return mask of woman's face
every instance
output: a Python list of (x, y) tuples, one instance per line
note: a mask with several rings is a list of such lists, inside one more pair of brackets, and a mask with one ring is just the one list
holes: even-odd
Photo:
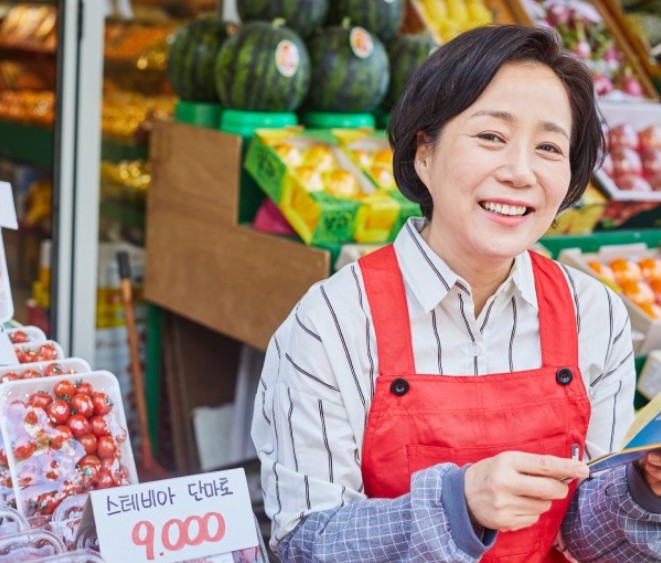
[(568, 190), (571, 175), (569, 158), (572, 117), (569, 99), (562, 82), (549, 67), (532, 63), (507, 63), (498, 72), (492, 81), (475, 103), (445, 125), (436, 144), (432, 146), (419, 145), (415, 164), (417, 173), (430, 192), (434, 205), (433, 216), (427, 235), (431, 245), (451, 266), (453, 257), (483, 264), (502, 264), (528, 248), (543, 235), (552, 222)]

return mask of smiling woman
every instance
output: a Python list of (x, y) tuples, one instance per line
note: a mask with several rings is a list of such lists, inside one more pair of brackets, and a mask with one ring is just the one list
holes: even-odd
[(398, 187), (405, 196), (420, 204), (425, 218), (408, 220), (395, 242), (347, 266), (310, 289), (271, 339), (256, 399), (252, 435), (261, 461), (265, 506), (273, 525), (271, 544), (283, 561), (381, 562), (398, 561), (545, 563), (566, 561), (565, 552), (581, 561), (661, 561), (661, 460), (650, 454), (642, 466), (618, 467), (579, 483), (589, 473), (584, 461), (613, 450), (632, 421), (635, 377), (629, 319), (619, 298), (597, 280), (526, 250), (546, 231), (558, 211), (580, 198), (604, 146), (590, 73), (578, 60), (563, 53), (552, 30), (500, 25), (471, 30), (438, 49), (413, 74), (392, 113), (389, 130)]

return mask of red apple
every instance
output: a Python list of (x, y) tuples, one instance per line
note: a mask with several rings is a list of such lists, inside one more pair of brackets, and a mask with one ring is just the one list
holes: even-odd
[(631, 174), (638, 175), (642, 175), (642, 162), (638, 153), (633, 149), (626, 147), (620, 147), (612, 150), (610, 154), (613, 162), (614, 176), (619, 176)]
[(616, 185), (620, 190), (642, 192), (648, 192), (652, 191), (652, 188), (648, 182), (643, 178), (639, 176), (631, 174), (624, 174), (626, 175), (617, 176), (615, 180)]
[(638, 134), (631, 124), (625, 123), (615, 127), (610, 130), (610, 146), (611, 150), (622, 147), (626, 147), (637, 150), (639, 146), (639, 139)]
[(644, 151), (652, 149), (661, 149), (661, 127), (656, 125), (652, 125), (639, 132), (640, 151)]
[(642, 155), (643, 175), (648, 178), (652, 177), (661, 172), (661, 148), (654, 148), (650, 149), (647, 149)]

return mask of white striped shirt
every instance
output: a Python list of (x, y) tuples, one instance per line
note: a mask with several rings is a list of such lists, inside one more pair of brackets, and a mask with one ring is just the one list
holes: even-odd
[[(342, 506), (365, 497), (360, 467), (364, 431), (378, 372), (374, 331), (359, 266), (353, 262), (309, 290), (276, 333), (270, 343), (256, 399), (252, 434), (262, 465), (265, 508), (273, 523), (271, 542), (272, 548), (309, 513)], [(408, 302), (415, 362), (418, 373), (467, 374), (481, 375), (539, 368), (541, 364), (536, 295), (530, 258), (527, 251), (516, 258), (511, 273), (475, 318), (470, 288), (430, 249), (419, 233), (426, 222), (416, 218), (408, 220), (394, 244), (402, 273)], [(563, 265), (574, 303), (579, 337), (579, 365), (592, 405), (585, 456), (594, 457), (617, 448), (633, 417), (635, 374), (629, 319), (625, 308), (618, 296), (592, 277)]]

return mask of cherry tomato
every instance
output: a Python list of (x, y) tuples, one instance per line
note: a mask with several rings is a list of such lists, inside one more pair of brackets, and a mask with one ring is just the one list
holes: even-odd
[(94, 407), (94, 415), (105, 415), (110, 413), (112, 409), (113, 405), (112, 401), (106, 393), (100, 392), (96, 392), (92, 394), (92, 399)]
[(77, 393), (71, 398), (71, 403), (72, 411), (85, 417), (85, 418), (89, 418), (95, 414), (95, 407), (92, 398), (86, 394)]
[(59, 425), (55, 427), (57, 434), (51, 438), (51, 447), (55, 449), (59, 449), (68, 441), (72, 438), (72, 434), (71, 430), (68, 426), (64, 425)]
[(62, 364), (58, 363), (47, 364), (44, 368), (44, 376), (50, 376), (63, 375), (71, 372), (66, 369)]
[(59, 382), (54, 386), (53, 390), (53, 394), (57, 397), (66, 400), (68, 403), (76, 392), (75, 386), (69, 380), (64, 380)]
[(60, 425), (65, 423), (69, 419), (70, 413), (70, 407), (67, 402), (62, 399), (56, 399), (45, 409), (52, 423), (56, 425)]
[(80, 381), (76, 383), (77, 393), (83, 394), (91, 396), (93, 395), (93, 388), (91, 384), (87, 382), (84, 382)]
[(32, 425), (32, 426), (37, 424), (39, 420), (39, 418), (37, 414), (34, 410), (30, 409), (26, 414), (24, 418), (24, 423), (27, 425)]
[(88, 420), (83, 416), (79, 414), (75, 414), (70, 416), (68, 420), (66, 421), (66, 425), (70, 428), (72, 433), (74, 437), (78, 438), (86, 434), (90, 433), (90, 424)]
[(108, 469), (103, 468), (98, 471), (97, 476), (97, 487), (100, 489), (104, 489), (114, 487), (118, 485), (117, 481), (112, 474)]
[(15, 351), (19, 363), (31, 363), (36, 361), (36, 356), (35, 352), (28, 350), (22, 350), (16, 346)]
[(81, 436), (77, 438), (78, 442), (82, 445), (85, 450), (86, 454), (92, 454), (96, 453), (97, 449), (97, 437), (90, 433)]
[(29, 458), (34, 452), (36, 448), (35, 444), (27, 437), (20, 437), (16, 442), (14, 446), (13, 451), (14, 457), (18, 460), (24, 460)]
[(101, 416), (94, 416), (89, 420), (91, 431), (94, 435), (98, 437), (105, 436), (109, 436), (111, 433), (107, 423), (105, 417)]
[(21, 330), (19, 330), (9, 333), (10, 340), (12, 344), (16, 344), (25, 343), (30, 341), (29, 337), (26, 332)]
[(53, 400), (51, 396), (47, 393), (41, 391), (32, 394), (28, 399), (28, 405), (38, 408), (45, 409)]
[(52, 514), (57, 507), (61, 502), (62, 498), (58, 498), (57, 493), (51, 492), (41, 494), (37, 497), (36, 502), (36, 506), (37, 512), (44, 515), (48, 515)]
[(42, 374), (37, 370), (31, 369), (27, 369), (29, 370), (24, 370), (20, 375), (20, 379), (24, 380), (29, 379), (33, 379), (42, 377)]
[(47, 343), (41, 345), (37, 350), (36, 354), (41, 361), (48, 361), (57, 359), (58, 354), (57, 350), (53, 344)]
[(95, 480), (99, 470), (101, 467), (101, 461), (96, 455), (92, 454), (88, 454), (81, 459), (78, 463), (78, 467), (81, 471), (86, 479)]
[(0, 448), (0, 467), (8, 467), (8, 461), (5, 449), (4, 448)]
[(11, 372), (6, 372), (2, 377), (2, 382), (13, 381), (20, 379), (17, 373), (13, 371), (9, 371)]
[(103, 436), (98, 438), (97, 451), (98, 456), (103, 459), (108, 458), (114, 458), (117, 453), (117, 445), (114, 439), (110, 436)]

